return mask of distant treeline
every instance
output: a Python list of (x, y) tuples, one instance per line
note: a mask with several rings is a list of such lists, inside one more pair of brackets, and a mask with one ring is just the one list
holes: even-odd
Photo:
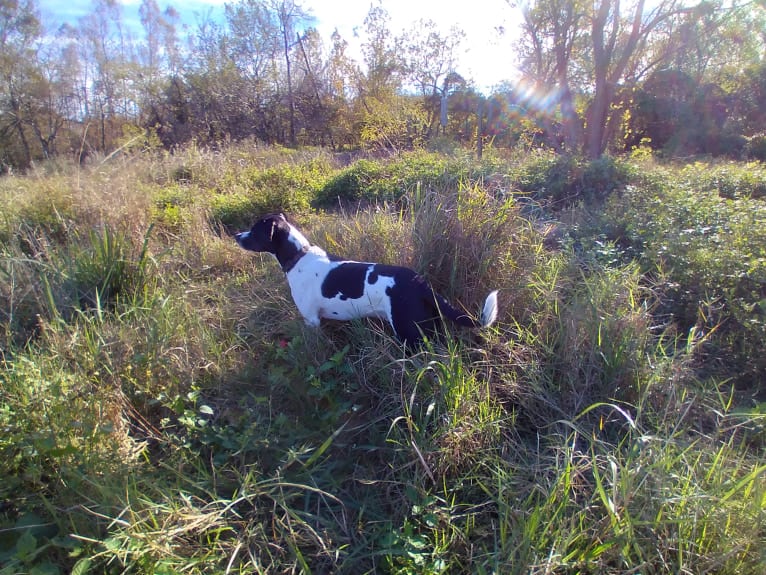
[(92, 11), (74, 24), (64, 24), (49, 32), (56, 23), (42, 22), (36, 0), (0, 0), (0, 168), (24, 169), (36, 161), (61, 155), (83, 158), (133, 146), (174, 148), (192, 141), (205, 146), (246, 139), (289, 146), (316, 145), (335, 149), (436, 147), (479, 141), (501, 147), (523, 143), (581, 152), (590, 157), (646, 146), (671, 156), (705, 154), (766, 159), (766, 13), (759, 3), (710, 1), (693, 4), (671, 0), (626, 8), (616, 1), (559, 3), (551, 0), (522, 3), (519, 39), (498, 47), (497, 65), (507, 67), (510, 80), (484, 95), (459, 73), (457, 51), (474, 40), (459, 30), (440, 31), (432, 21), (419, 21), (397, 35), (383, 4), (373, 4), (359, 30), (361, 61), (350, 56), (349, 43), (336, 32), (327, 43), (313, 27), (309, 8), (292, 0), (240, 0), (226, 5), (223, 20), (203, 19), (193, 29), (182, 25), (177, 9), (161, 10), (155, 0), (142, 0), (139, 28), (129, 26), (117, 1), (93, 0)]

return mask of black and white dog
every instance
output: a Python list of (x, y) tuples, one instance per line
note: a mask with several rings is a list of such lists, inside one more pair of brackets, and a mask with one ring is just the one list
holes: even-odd
[(296, 227), (289, 223), (283, 214), (270, 214), (259, 219), (249, 231), (235, 234), (236, 242), (246, 250), (271, 253), (277, 259), (286, 275), (294, 301), (308, 326), (318, 326), (321, 318), (347, 320), (363, 317), (383, 317), (391, 324), (399, 339), (410, 345), (420, 343), (423, 335), (432, 337), (438, 333), (438, 323), (443, 316), (462, 326), (475, 328), (491, 326), (497, 316), (497, 291), (491, 292), (486, 299), (478, 321), (451, 306), (444, 298), (435, 293), (423, 277), (405, 267), (350, 261), (331, 256), (318, 246), (312, 245)]

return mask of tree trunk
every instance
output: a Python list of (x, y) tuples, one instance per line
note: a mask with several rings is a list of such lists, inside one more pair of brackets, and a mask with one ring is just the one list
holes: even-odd
[(289, 55), (289, 43), (287, 33), (287, 26), (283, 22), (283, 42), (286, 65), (286, 69), (288, 93), (289, 125), (289, 138), (291, 147), (295, 148), (297, 145), (295, 125), (295, 109), (292, 85), (291, 68), (291, 63)]
[(605, 79), (597, 79), (595, 90), (594, 98), (589, 108), (587, 116), (587, 130), (586, 147), (585, 152), (590, 159), (597, 159), (603, 154), (606, 148), (606, 141), (605, 134), (607, 126), (608, 114), (608, 110), (610, 99), (609, 88)]
[(562, 117), (565, 145), (570, 151), (578, 148), (582, 139), (582, 126), (574, 105), (574, 101), (572, 93), (567, 81), (562, 85), (560, 84), (562, 92), (560, 99), (560, 106)]

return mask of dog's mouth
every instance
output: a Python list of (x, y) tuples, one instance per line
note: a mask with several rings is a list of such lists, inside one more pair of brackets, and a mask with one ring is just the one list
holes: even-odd
[(241, 246), (243, 246), (243, 242), (249, 237), (249, 232), (239, 232), (234, 235), (234, 238), (237, 243)]
[(259, 242), (257, 237), (253, 235), (250, 231), (235, 233), (234, 238), (238, 245), (242, 248), (249, 251), (258, 252), (268, 251)]

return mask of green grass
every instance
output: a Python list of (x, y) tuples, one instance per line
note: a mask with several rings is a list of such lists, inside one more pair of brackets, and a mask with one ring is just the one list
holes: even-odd
[[(763, 573), (766, 494), (762, 289), (763, 205), (757, 192), (761, 169), (751, 164), (673, 166), (629, 159), (584, 160), (520, 154), (476, 162), (460, 151), (448, 156), (418, 152), (388, 159), (361, 159), (344, 166), (325, 151), (238, 146), (211, 153), (192, 147), (173, 155), (115, 158), (95, 168), (65, 168), (0, 179), (0, 566), (0, 573), (750, 573)], [(381, 322), (325, 323), (319, 331), (304, 327), (274, 260), (240, 250), (227, 234), (266, 209), (288, 209), (310, 238), (343, 256), (411, 265), (451, 299), (476, 314), (490, 289), (500, 289), (501, 314), (497, 325), (479, 334), (458, 330), (414, 353), (406, 353)]]

